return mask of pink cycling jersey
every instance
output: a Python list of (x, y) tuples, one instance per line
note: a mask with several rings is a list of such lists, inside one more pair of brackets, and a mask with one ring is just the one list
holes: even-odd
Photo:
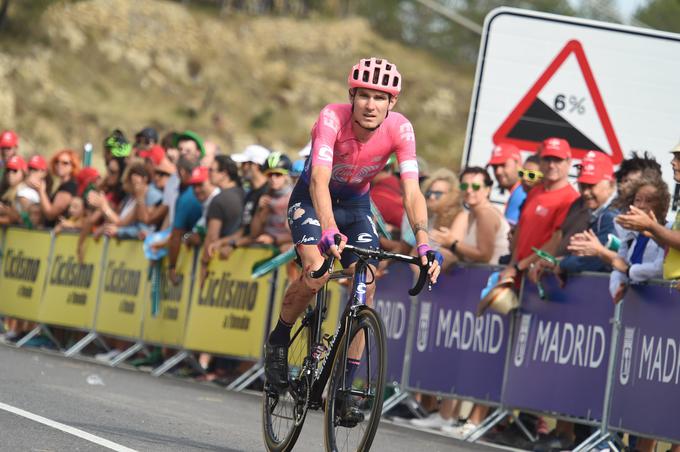
[(330, 192), (332, 197), (342, 199), (353, 198), (364, 194), (369, 191), (371, 180), (386, 164), (392, 153), (396, 153), (402, 179), (418, 179), (418, 166), (416, 158), (414, 130), (410, 122), (401, 114), (392, 111), (375, 131), (367, 142), (363, 143), (358, 140), (352, 129), (352, 106), (348, 104), (329, 104), (321, 111), (319, 117), (312, 130), (312, 148), (301, 177), (303, 181), (310, 184), (312, 167), (321, 166), (331, 168)]

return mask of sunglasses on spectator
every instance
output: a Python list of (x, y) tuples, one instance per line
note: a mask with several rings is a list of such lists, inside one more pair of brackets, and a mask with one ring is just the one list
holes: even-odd
[(542, 172), (538, 170), (534, 170), (520, 169), (518, 172), (518, 176), (523, 179), (529, 181), (535, 181), (542, 178), (543, 177), (543, 173)]
[(434, 197), (436, 201), (437, 200), (438, 200), (446, 193), (442, 191), (435, 191), (429, 190), (425, 192), (425, 197), (427, 198)]
[(165, 172), (156, 170), (154, 173), (154, 175), (162, 177), (168, 177), (172, 174)]
[(64, 166), (68, 166), (72, 165), (72, 162), (69, 160), (59, 160), (58, 159), (57, 164)]
[(275, 178), (282, 177), (285, 175), (282, 173), (275, 172), (271, 172), (266, 175), (270, 178)]
[(7, 169), (7, 172), (10, 173), (17, 173), (20, 171), (17, 169)]
[(461, 191), (465, 191), (464, 192), (468, 190), (468, 188), (472, 188), (473, 191), (479, 191), (482, 187), (482, 185), (478, 183), (468, 183), (462, 182), (464, 183), (460, 183), (459, 187)]

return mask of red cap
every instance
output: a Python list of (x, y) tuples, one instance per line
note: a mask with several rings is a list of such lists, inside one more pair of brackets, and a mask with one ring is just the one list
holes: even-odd
[(25, 161), (20, 156), (16, 155), (14, 156), (13, 156), (6, 162), (5, 166), (7, 169), (16, 170), (27, 171), (27, 166)]
[(208, 173), (209, 175), (208, 167), (200, 166), (193, 169), (190, 180), (189, 179), (188, 184), (193, 185), (200, 184), (204, 182), (208, 179)]
[(47, 170), (48, 166), (46, 161), (43, 156), (39, 155), (35, 155), (29, 159), (28, 166), (29, 168), (39, 170)]
[(614, 181), (614, 171), (613, 164), (610, 157), (603, 152), (595, 151), (589, 151), (581, 161), (581, 170), (577, 181), (580, 183), (591, 184), (595, 184), (603, 180)]
[(519, 149), (514, 145), (510, 143), (502, 142), (494, 147), (492, 151), (492, 155), (488, 165), (502, 165), (506, 163), (508, 159), (513, 159), (517, 161), (517, 162), (521, 162), (521, 155)]
[(154, 165), (159, 165), (165, 156), (165, 151), (163, 147), (159, 145), (154, 145), (147, 150), (142, 150), (138, 152), (139, 157), (143, 158), (147, 158), (151, 160)]
[(91, 167), (85, 167), (80, 170), (76, 176), (76, 180), (78, 185), (78, 195), (81, 197), (85, 190), (90, 184), (95, 182), (100, 176), (99, 172), (95, 168)]
[(571, 159), (571, 149), (569, 144), (566, 140), (558, 138), (552, 137), (553, 138), (548, 138), (542, 142), (542, 149), (540, 153), (540, 157), (554, 157), (562, 159)]
[(9, 130), (3, 131), (0, 135), (0, 147), (7, 147), (11, 148), (18, 145), (18, 135), (14, 131)]

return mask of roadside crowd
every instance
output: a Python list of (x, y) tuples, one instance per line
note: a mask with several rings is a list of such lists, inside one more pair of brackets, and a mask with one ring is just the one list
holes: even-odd
[[(238, 153), (226, 155), (192, 131), (170, 132), (161, 138), (156, 130), (147, 126), (129, 140), (121, 130), (114, 130), (103, 140), (105, 171), (101, 173), (91, 166), (84, 166), (79, 153), (69, 149), (59, 150), (47, 159), (40, 155), (18, 155), (19, 136), (12, 130), (0, 133), (0, 225), (79, 232), (82, 244), (88, 235), (147, 240), (153, 260), (167, 256), (167, 280), (175, 281), (178, 255), (183, 244), (199, 247), (200, 276), (204, 279), (214, 254), (226, 260), (234, 249), (254, 244), (271, 245), (283, 252), (293, 246), (287, 219), (288, 201), (297, 177), (301, 174), (310, 147), (301, 150), (299, 161), (259, 145), (250, 145)], [(577, 189), (569, 182), (573, 154), (567, 140), (550, 137), (525, 159), (515, 145), (501, 142), (493, 148), (487, 167), (466, 167), (458, 174), (443, 167), (430, 172), (425, 161), (420, 162), (421, 187), (427, 202), (431, 243), (443, 254), (445, 269), (458, 261), (505, 265), (500, 277), (516, 279), (524, 273), (534, 282), (553, 275), (567, 284), (565, 274), (584, 271), (609, 272), (612, 302), (621, 301), (629, 284), (654, 279), (680, 279), (680, 221), (665, 225), (671, 198), (668, 186), (661, 177), (661, 165), (646, 153), (634, 153), (615, 170), (610, 157), (596, 150), (583, 155), (577, 169)], [(371, 195), (383, 234), (380, 245), (390, 251), (412, 252), (416, 242), (404, 213), (397, 165), (391, 162), (372, 180)], [(480, 424), (488, 413), (488, 407), (475, 405), (464, 423), (459, 421), (461, 402), (421, 397), (421, 403), (433, 412), (426, 418), (410, 421), (416, 426), (440, 429), (455, 436), (463, 436)], [(580, 426), (560, 421), (551, 433), (541, 418), (527, 416), (528, 422), (541, 440), (528, 446), (537, 450), (564, 450), (573, 447), (584, 434)], [(199, 360), (215, 379), (232, 369), (235, 363), (205, 355)], [(5, 318), (5, 340), (17, 340), (32, 327), (26, 322)], [(507, 202), (501, 209), (489, 199), (494, 185), (506, 194)], [(497, 441), (517, 446), (518, 436), (509, 429), (499, 432)], [(673, 175), (680, 183), (680, 144), (673, 151)], [(651, 452), (656, 441), (639, 437), (634, 448)], [(126, 345), (113, 343), (112, 351), (98, 355), (103, 360), (113, 359)], [(145, 361), (162, 359), (161, 350)]]

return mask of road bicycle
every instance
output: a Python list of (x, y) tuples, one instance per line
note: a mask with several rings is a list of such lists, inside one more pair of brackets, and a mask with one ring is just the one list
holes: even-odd
[[(382, 410), (387, 360), (387, 354), (384, 325), (379, 315), (366, 304), (366, 286), (374, 282), (375, 276), (368, 264), (368, 260), (393, 260), (415, 265), (421, 270), (416, 284), (408, 293), (413, 296), (420, 292), (428, 279), (428, 269), (434, 259), (434, 253), (428, 253), (428, 265), (423, 265), (420, 258), (373, 249), (366, 249), (346, 245), (343, 252), (350, 252), (359, 257), (353, 275), (347, 270), (330, 272), (330, 280), (352, 277), (352, 288), (345, 308), (334, 335), (323, 335), (322, 326), (327, 308), (326, 288), (317, 292), (315, 305), (309, 307), (294, 326), (289, 345), (288, 359), (289, 373), (287, 390), (279, 391), (265, 383), (263, 397), (263, 432), (267, 450), (274, 452), (292, 451), (302, 429), (308, 410), (324, 409), (324, 436), (326, 451), (369, 451), (377, 430)], [(318, 278), (333, 268), (333, 257), (325, 260), (323, 266), (310, 276)], [(348, 402), (354, 405), (354, 418), (347, 419), (346, 410)], [(347, 356), (354, 359), (355, 372), (347, 372)], [(367, 281), (369, 273), (373, 279)]]

